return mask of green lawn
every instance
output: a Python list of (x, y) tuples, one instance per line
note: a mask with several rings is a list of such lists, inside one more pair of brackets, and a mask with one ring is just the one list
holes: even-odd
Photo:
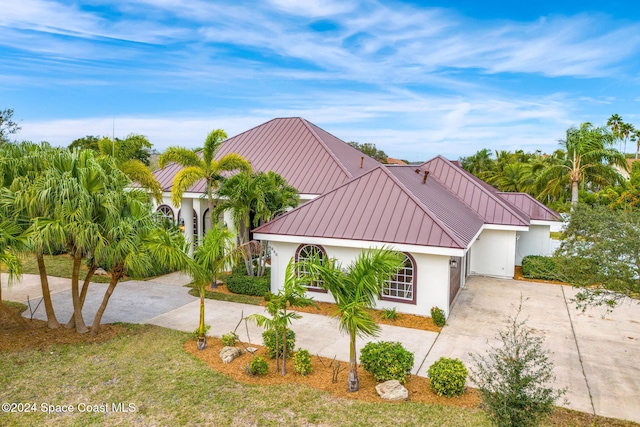
[[(129, 333), (101, 344), (63, 345), (42, 349), (0, 354), (0, 402), (35, 403), (37, 411), (30, 413), (0, 413), (0, 426), (149, 426), (216, 425), (300, 426), (307, 425), (340, 426), (490, 426), (482, 411), (407, 402), (398, 404), (368, 403), (339, 399), (311, 388), (294, 385), (265, 387), (241, 384), (213, 371), (202, 362), (184, 351), (183, 344), (190, 334), (150, 326), (130, 326)], [(121, 403), (127, 408), (132, 404), (136, 412), (77, 412), (91, 405), (110, 405)], [(54, 414), (41, 411), (43, 405), (73, 405), (75, 412)], [(581, 422), (560, 425), (591, 426)]]
[[(47, 274), (51, 276), (66, 278), (71, 278), (72, 266), (73, 263), (72, 258), (66, 255), (57, 255), (53, 256), (49, 255), (44, 255)], [(23, 260), (23, 273), (28, 274), (39, 274), (39, 273), (35, 256), (29, 256)], [(94, 275), (91, 281), (97, 283), (109, 283), (110, 278), (106, 276), (100, 276)], [(80, 273), (80, 281), (85, 279), (87, 272), (86, 268), (81, 268)], [(122, 278), (121, 282), (129, 280), (129, 278)]]
[[(205, 298), (215, 300), (241, 303), (245, 304), (258, 305), (262, 302), (263, 298), (257, 296), (238, 294), (230, 294), (218, 292), (205, 291)], [(188, 293), (193, 296), (198, 297), (200, 296), (198, 286), (193, 284), (186, 285), (191, 288)]]

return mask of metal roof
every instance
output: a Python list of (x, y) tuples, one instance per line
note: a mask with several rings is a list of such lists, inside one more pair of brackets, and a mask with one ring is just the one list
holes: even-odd
[(506, 192), (499, 192), (498, 195), (527, 214), (533, 220), (557, 221), (561, 220), (559, 214), (546, 206), (528, 194), (524, 193)]
[(495, 191), (490, 189), (488, 184), (480, 182), (459, 166), (457, 166), (442, 156), (436, 156), (419, 167), (430, 171), (429, 179), (437, 179), (446, 188), (463, 201), (466, 205), (483, 218), (484, 223), (488, 224), (529, 227), (530, 219), (526, 214), (498, 195)]
[(448, 214), (457, 215), (453, 212), (456, 208), (463, 210), (464, 206), (436, 183), (427, 181), (422, 197), (426, 199), (433, 198), (429, 206), (437, 206), (436, 196), (446, 198), (445, 208), (433, 211), (405, 186), (404, 181), (416, 181), (420, 184), (422, 178), (413, 172), (410, 167), (403, 171), (391, 171), (382, 165), (319, 197), (308, 202), (285, 214), (255, 229), (253, 233), (343, 239), (461, 249), (466, 248), (473, 236), (482, 227), (482, 220), (470, 211), (456, 217), (469, 219), (469, 223), (461, 225), (464, 231), (456, 230), (451, 226), (456, 221), (446, 218)]
[[(274, 171), (282, 176), (302, 194), (322, 194), (381, 164), (357, 150), (336, 137), (302, 118), (293, 118), (276, 118), (226, 140), (221, 146), (216, 155), (217, 159), (229, 153), (237, 153), (249, 160), (255, 171)], [(170, 191), (174, 175), (182, 168), (178, 165), (172, 164), (154, 172), (164, 191)], [(205, 189), (205, 181), (199, 181), (188, 191), (202, 193)]]

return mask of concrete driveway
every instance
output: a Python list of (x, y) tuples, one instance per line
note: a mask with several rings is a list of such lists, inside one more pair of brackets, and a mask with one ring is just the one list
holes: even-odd
[(625, 419), (640, 422), (640, 304), (626, 304), (607, 314), (605, 309), (590, 309), (583, 313), (577, 310), (571, 300), (576, 293), (572, 287), (481, 277), (471, 277), (461, 291), (447, 323), (419, 371), (424, 377), (429, 366), (441, 356), (460, 358), (467, 366), (473, 363), (469, 353), (484, 354), (491, 346), (501, 344), (495, 337), (498, 331), (504, 328), (504, 320), (509, 315), (514, 315), (521, 296), (525, 299), (521, 317), (535, 334), (544, 338), (544, 347), (552, 352), (551, 359), (555, 365), (556, 387), (568, 387), (569, 408), (604, 416)]

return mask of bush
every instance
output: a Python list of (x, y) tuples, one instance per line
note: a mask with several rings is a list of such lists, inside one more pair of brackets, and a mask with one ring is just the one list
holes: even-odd
[(383, 309), (382, 316), (384, 319), (394, 321), (398, 319), (399, 317), (399, 313), (398, 315), (397, 311), (395, 307), (390, 309), (387, 308)]
[[(274, 359), (276, 356), (276, 329), (267, 329), (262, 334), (264, 346), (266, 347), (267, 353), (266, 351), (267, 357)], [(292, 357), (295, 345), (295, 334), (293, 330), (287, 328), (286, 337), (286, 343), (287, 357)], [(282, 328), (278, 328), (278, 356), (282, 358), (282, 339), (283, 333)]]
[(443, 310), (437, 307), (432, 307), (431, 310), (431, 316), (433, 321), (436, 326), (441, 327), (445, 326), (446, 322), (446, 319), (445, 314)]
[(221, 336), (221, 343), (225, 346), (233, 347), (239, 338), (239, 336), (234, 332), (230, 332)]
[(248, 295), (259, 296), (263, 296), (268, 292), (270, 292), (270, 269), (266, 267), (264, 276), (258, 277), (247, 275), (246, 268), (242, 262), (233, 269), (232, 274), (227, 277), (226, 282), (228, 290), (234, 293)]
[(502, 347), (495, 347), (489, 350), (485, 356), (474, 355), (474, 365), (471, 370), (471, 378), (480, 390), (483, 408), (495, 424), (501, 427), (529, 427), (536, 426), (549, 414), (553, 413), (555, 401), (566, 393), (566, 389), (559, 390), (552, 388), (552, 383), (555, 379), (553, 372), (553, 364), (542, 347), (542, 338), (532, 335), (531, 329), (525, 327), (525, 323), (517, 320), (523, 306), (521, 301), (516, 316), (507, 318), (507, 327), (497, 335), (502, 342)]
[(559, 280), (558, 267), (553, 257), (549, 257), (533, 255), (522, 258), (522, 272), (524, 277), (528, 278), (546, 280)]
[[(199, 332), (199, 328), (197, 328), (192, 332), (192, 336), (194, 340), (198, 341), (200, 335)], [(210, 325), (206, 324), (204, 328), (204, 334), (202, 335), (206, 336), (211, 327)]]
[(264, 358), (260, 356), (254, 356), (250, 363), (248, 368), (248, 372), (252, 375), (266, 375), (268, 372), (268, 365)]
[(293, 358), (295, 372), (303, 376), (305, 376), (312, 372), (311, 358), (308, 350), (300, 349), (296, 353)]
[(401, 383), (405, 383), (407, 374), (409, 375), (414, 363), (414, 355), (403, 347), (401, 343), (397, 342), (368, 342), (361, 351), (360, 362), (363, 368), (372, 374), (378, 382), (381, 382), (395, 379)]
[(458, 396), (464, 393), (466, 380), (468, 372), (463, 362), (458, 359), (453, 359), (442, 357), (429, 367), (428, 373), (431, 388), (437, 395), (449, 397)]

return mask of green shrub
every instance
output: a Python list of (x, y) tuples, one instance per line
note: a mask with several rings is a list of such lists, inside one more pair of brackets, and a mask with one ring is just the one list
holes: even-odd
[(527, 278), (546, 280), (558, 280), (558, 270), (557, 265), (553, 257), (549, 257), (533, 255), (525, 256), (522, 260), (522, 268), (523, 276)]
[(453, 359), (442, 357), (429, 367), (428, 373), (431, 388), (437, 395), (449, 397), (458, 396), (464, 392), (466, 379), (469, 374), (463, 362), (458, 359)]
[(248, 368), (248, 372), (252, 375), (266, 375), (268, 372), (268, 365), (264, 358), (260, 356), (254, 356), (250, 363)]
[(446, 322), (446, 319), (445, 314), (443, 310), (437, 307), (432, 307), (431, 310), (431, 316), (433, 321), (436, 326), (441, 327), (445, 326)]
[(363, 368), (374, 376), (377, 381), (381, 382), (391, 380), (397, 380), (401, 383), (405, 383), (407, 374), (409, 375), (414, 363), (414, 355), (403, 347), (400, 342), (368, 342), (361, 351), (360, 362)]
[(293, 357), (294, 366), (295, 372), (303, 376), (305, 376), (312, 372), (311, 358), (308, 350), (299, 349)]
[[(276, 329), (267, 329), (262, 334), (264, 346), (266, 347), (267, 353), (267, 357), (274, 359), (276, 356)], [(295, 345), (295, 334), (293, 330), (287, 328), (286, 337), (286, 343), (287, 357), (292, 357)], [(278, 328), (278, 356), (282, 358), (282, 337), (283, 335), (282, 328)]]
[[(199, 328), (196, 328), (192, 333), (192, 335), (193, 339), (197, 341), (200, 335), (199, 332)], [(204, 335), (206, 336), (211, 327), (211, 326), (207, 324), (204, 329)]]
[(237, 341), (238, 341), (239, 337), (235, 332), (229, 332), (229, 333), (222, 335), (221, 340), (222, 344), (225, 346), (233, 347)]
[(390, 309), (387, 308), (383, 309), (382, 316), (384, 319), (389, 320), (395, 321), (399, 318), (399, 314), (397, 312), (395, 307)]
[(242, 262), (233, 269), (232, 274), (227, 277), (226, 282), (228, 290), (234, 293), (248, 295), (259, 296), (263, 296), (268, 292), (270, 292), (270, 269), (266, 267), (264, 276), (258, 277), (247, 275), (246, 268)]

